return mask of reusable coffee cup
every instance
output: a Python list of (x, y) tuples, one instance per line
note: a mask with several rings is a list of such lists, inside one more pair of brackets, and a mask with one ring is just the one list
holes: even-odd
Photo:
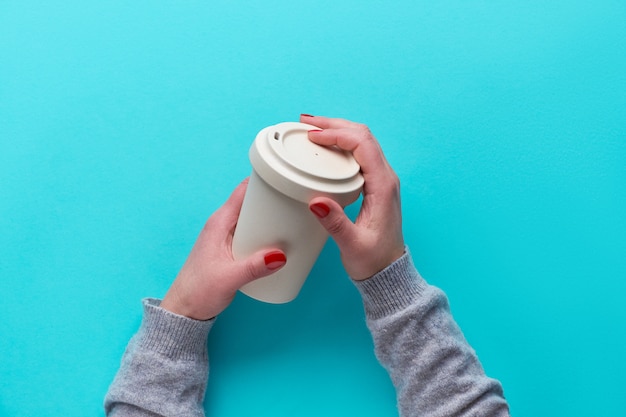
[(318, 128), (304, 123), (286, 122), (264, 128), (259, 132), (249, 151), (249, 156), (253, 170), (251, 174), (233, 239), (232, 248), (235, 259), (242, 259), (262, 249), (278, 248), (286, 253), (287, 264), (275, 273), (247, 284), (240, 289), (243, 293), (258, 300), (270, 303), (285, 303), (295, 299), (328, 238), (328, 234), (308, 208), (309, 203), (314, 197), (325, 196), (331, 198), (344, 207), (355, 201), (360, 194), (364, 181), (358, 164), (351, 154), (334, 146), (326, 147), (310, 142), (307, 131)]

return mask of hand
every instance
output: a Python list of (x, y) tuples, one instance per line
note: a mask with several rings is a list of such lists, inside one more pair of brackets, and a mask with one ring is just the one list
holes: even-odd
[(343, 264), (348, 274), (355, 280), (362, 280), (370, 277), (383, 269), (403, 255), (404, 247), (402, 228), (399, 179), (385, 158), (380, 145), (366, 126), (345, 120), (305, 115), (301, 115), (300, 121), (319, 127), (322, 130), (313, 130), (309, 132), (309, 138), (312, 142), (326, 146), (335, 145), (344, 150), (352, 152), (360, 167), (365, 181), (363, 191), (363, 200), (360, 212), (354, 224), (350, 221), (339, 204), (329, 198), (321, 197), (311, 200), (309, 207), (336, 242), (340, 250)]
[(230, 304), (238, 289), (247, 283), (277, 271), (286, 263), (285, 254), (279, 250), (266, 250), (258, 252), (243, 260), (234, 260), (231, 248), (233, 236), (247, 185), (247, 179), (237, 187), (225, 204), (208, 219), (184, 265), (161, 303), (161, 307), (174, 313), (198, 320), (207, 320), (216, 316)]

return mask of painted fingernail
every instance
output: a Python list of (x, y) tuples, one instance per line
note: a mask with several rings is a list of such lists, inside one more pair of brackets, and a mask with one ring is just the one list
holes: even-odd
[(274, 270), (279, 268), (286, 264), (286, 257), (284, 253), (277, 251), (273, 252), (265, 254), (264, 260), (266, 267), (271, 270)]
[(322, 203), (315, 203), (310, 206), (310, 210), (319, 218), (323, 218), (327, 216), (330, 212), (330, 209), (326, 204)]
[(301, 116), (306, 117), (314, 117), (314, 116), (309, 114), (301, 113)]
[(311, 132), (321, 132), (324, 130), (320, 129), (312, 129), (307, 131), (310, 133)]

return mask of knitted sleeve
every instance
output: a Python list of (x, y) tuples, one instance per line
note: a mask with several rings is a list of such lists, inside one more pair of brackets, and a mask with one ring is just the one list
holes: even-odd
[(107, 416), (204, 416), (203, 402), (208, 375), (207, 337), (214, 321), (198, 321), (174, 314), (159, 307), (160, 301), (155, 299), (145, 299), (143, 303), (144, 313), (142, 324), (137, 334), (131, 339), (122, 359), (121, 366), (114, 379), (105, 398), (105, 411)]
[(402, 257), (384, 270), (364, 281), (354, 281), (363, 298), (368, 326), (372, 334), (377, 358), (389, 373), (396, 390), (399, 410), (401, 417), (422, 416), (509, 416), (509, 409), (499, 382), (486, 376), (476, 354), (466, 340), (451, 314), (446, 296), (441, 290), (426, 283), (417, 271), (408, 250)]

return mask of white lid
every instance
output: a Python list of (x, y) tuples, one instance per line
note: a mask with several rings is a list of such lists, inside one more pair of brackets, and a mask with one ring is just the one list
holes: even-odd
[(315, 144), (308, 139), (308, 131), (318, 127), (302, 123), (286, 122), (262, 129), (257, 136), (249, 152), (250, 160), (254, 169), (263, 180), (282, 193), (297, 200), (307, 203), (314, 197), (325, 196), (332, 198), (344, 207), (358, 198), (364, 182), (359, 166), (352, 154), (335, 147), (328, 147)]

